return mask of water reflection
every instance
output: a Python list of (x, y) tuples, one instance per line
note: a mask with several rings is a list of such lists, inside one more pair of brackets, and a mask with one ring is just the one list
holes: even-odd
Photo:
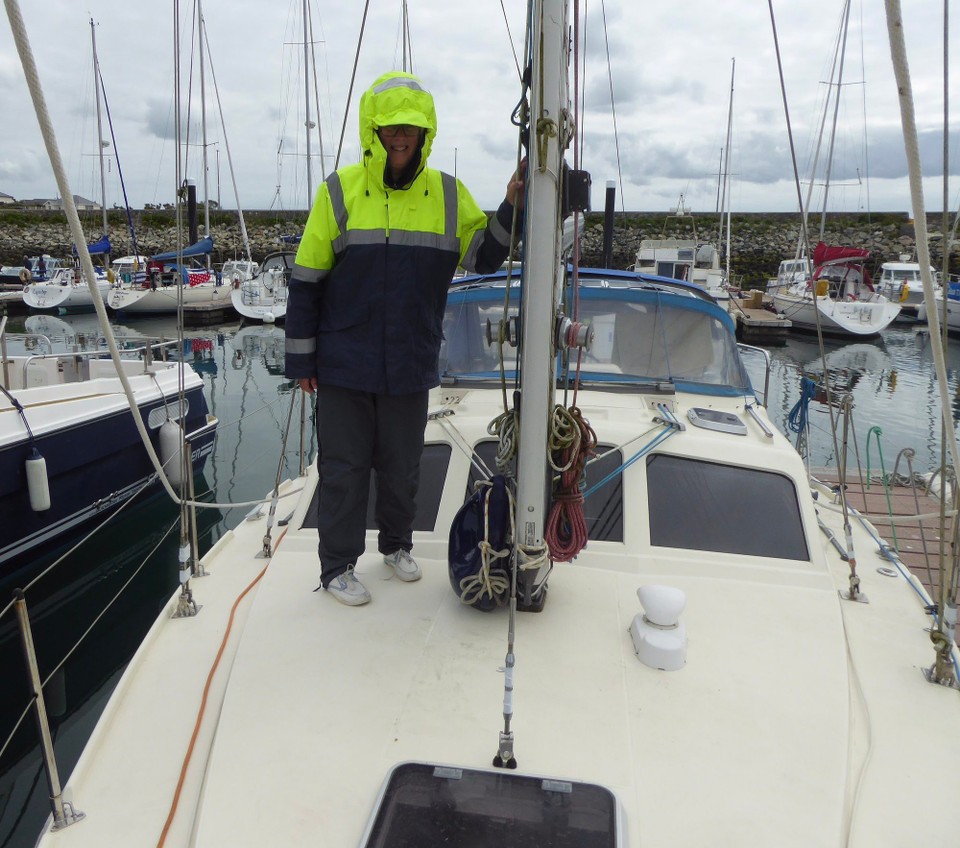
[[(903, 448), (910, 447), (916, 451), (915, 466), (918, 470), (931, 470), (940, 464), (940, 409), (929, 336), (913, 327), (889, 329), (877, 340), (845, 343), (837, 340), (825, 340), (823, 358), (815, 336), (792, 335), (782, 347), (771, 349), (771, 380), (769, 410), (775, 424), (795, 442), (797, 437), (789, 428), (790, 412), (801, 396), (801, 377), (808, 376), (823, 387), (825, 358), (827, 379), (835, 404), (845, 393), (853, 397), (853, 448), (865, 451), (867, 435), (872, 427), (879, 427), (883, 457), (889, 461)], [(809, 445), (810, 463), (815, 466), (836, 465), (825, 394), (822, 390), (808, 408), (811, 431)], [(960, 340), (951, 339), (948, 344), (947, 363), (950, 403), (954, 421), (960, 420), (960, 401), (957, 375), (960, 368)], [(761, 372), (757, 362), (747, 361), (753, 384), (762, 386)], [(871, 467), (877, 467), (878, 456), (874, 455)]]

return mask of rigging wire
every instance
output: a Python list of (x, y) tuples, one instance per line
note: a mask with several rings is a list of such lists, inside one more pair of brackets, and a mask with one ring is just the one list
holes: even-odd
[(210, 67), (210, 71), (222, 129), (225, 150), (235, 199), (237, 206), (242, 241), (246, 252), (247, 260), (252, 262), (252, 255), (237, 184), (232, 156), (229, 143), (224, 115), (213, 63), (213, 57), (209, 44), (206, 27), (204, 26), (201, 31), (203, 42), (200, 47), (201, 51), (205, 47)]
[(110, 109), (102, 77), (98, 80), (102, 91), (105, 110), (113, 148), (113, 152), (124, 201), (124, 205), (128, 228), (133, 248), (135, 270), (139, 269), (139, 248), (137, 243), (136, 234), (122, 171)]
[(618, 179), (620, 186), (621, 212), (625, 212), (625, 203), (618, 128), (611, 59), (605, 4), (605, 0), (601, 0), (601, 5), (603, 24), (608, 77), (613, 123)]
[(357, 45), (344, 112), (343, 121), (333, 170), (336, 171), (339, 165), (341, 155), (346, 132), (346, 127), (359, 60), (361, 46), (370, 4), (370, 0), (366, 0), (363, 13)]
[(518, 79), (522, 80), (523, 76), (518, 59), (515, 45), (504, 4), (503, 0), (500, 0), (500, 2), (503, 18), (507, 32), (508, 38), (513, 56), (518, 78)]

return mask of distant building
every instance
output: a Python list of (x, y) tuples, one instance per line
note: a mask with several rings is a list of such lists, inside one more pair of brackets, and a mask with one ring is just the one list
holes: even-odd
[[(49, 199), (38, 198), (23, 200), (20, 205), (25, 209), (37, 209), (50, 211), (64, 209), (61, 198)], [(78, 195), (73, 195), (75, 205), (78, 211), (100, 211), (101, 207), (98, 202), (84, 198)]]
[(10, 195), (0, 192), (0, 205), (12, 205), (16, 203), (16, 200)]

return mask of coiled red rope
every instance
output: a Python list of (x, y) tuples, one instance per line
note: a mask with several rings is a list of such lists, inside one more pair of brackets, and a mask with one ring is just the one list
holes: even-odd
[(551, 465), (560, 472), (560, 478), (553, 492), (553, 500), (544, 533), (551, 558), (556, 561), (571, 562), (587, 544), (588, 534), (583, 511), (583, 493), (582, 482), (584, 466), (589, 458), (594, 455), (597, 442), (595, 433), (578, 408), (574, 406), (567, 410), (557, 406), (554, 418), (554, 437), (551, 441)]

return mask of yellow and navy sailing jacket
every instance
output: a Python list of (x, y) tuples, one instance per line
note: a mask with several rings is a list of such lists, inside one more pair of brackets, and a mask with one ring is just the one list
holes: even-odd
[[(320, 186), (300, 243), (287, 297), (285, 374), (291, 378), (317, 377), (318, 383), (383, 394), (402, 394), (430, 389), (439, 383), (438, 359), (448, 287), (458, 265), (469, 271), (488, 273), (500, 267), (508, 253), (513, 207), (505, 200), (489, 222), (459, 179), (425, 166), (438, 127), (431, 94), (410, 74), (395, 72), (381, 76), (359, 101), (362, 162), (339, 169)], [(390, 189), (383, 180), (388, 156), (375, 129), (392, 124), (410, 124), (427, 130), (413, 180), (401, 189)]]

